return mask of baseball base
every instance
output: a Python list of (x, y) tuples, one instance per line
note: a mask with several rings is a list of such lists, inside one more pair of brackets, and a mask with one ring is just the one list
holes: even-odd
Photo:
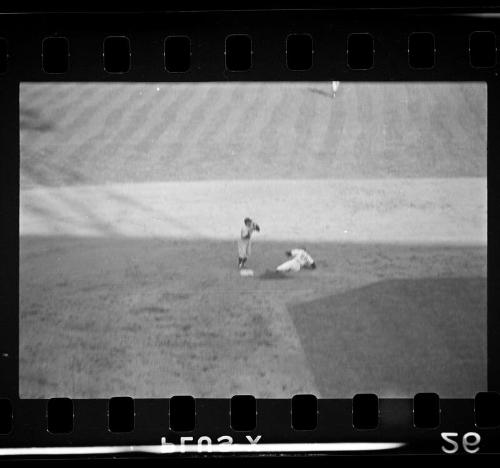
[(253, 270), (249, 269), (241, 269), (240, 271), (240, 275), (246, 277), (250, 277), (254, 275), (254, 274)]

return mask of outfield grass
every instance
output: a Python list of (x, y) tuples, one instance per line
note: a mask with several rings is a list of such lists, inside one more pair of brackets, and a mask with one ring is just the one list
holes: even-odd
[(467, 177), (486, 177), (486, 87), (484, 83), (392, 84), (341, 83), (335, 99), (330, 98), (331, 83), (324, 83), (188, 84), (140, 84), (36, 83), (22, 84), (20, 96), (21, 133), (21, 187), (137, 182), (244, 179), (390, 178)]

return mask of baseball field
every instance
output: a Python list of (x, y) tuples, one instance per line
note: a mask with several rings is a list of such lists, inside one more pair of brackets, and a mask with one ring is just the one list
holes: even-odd
[[(23, 83), (20, 88), (20, 396), (26, 398), (54, 397), (97, 398), (125, 395), (140, 398), (188, 394), (198, 397), (229, 397), (238, 393), (279, 399), (299, 393), (313, 393), (320, 397), (348, 398), (359, 392), (373, 392), (383, 397), (409, 397), (421, 391), (437, 392), (443, 397), (469, 397), (486, 388), (486, 251), (487, 247), (486, 148), (486, 86), (482, 84), (341, 83), (334, 98), (329, 83), (229, 83), (169, 84)], [(255, 276), (242, 278), (237, 268), (237, 239), (246, 215), (260, 223), (248, 264)], [(285, 250), (305, 245), (319, 268), (278, 277), (271, 272), (285, 259)]]

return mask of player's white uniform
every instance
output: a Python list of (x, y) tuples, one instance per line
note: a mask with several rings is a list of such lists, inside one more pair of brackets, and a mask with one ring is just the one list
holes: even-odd
[(340, 82), (338, 81), (332, 81), (332, 97), (334, 98), (339, 88)]
[(276, 270), (282, 272), (292, 271), (293, 272), (297, 272), (304, 266), (310, 266), (314, 263), (314, 259), (303, 249), (291, 249), (292, 258), (277, 267)]
[(251, 236), (256, 227), (255, 223), (252, 223), (250, 227), (248, 227), (245, 224), (241, 230), (240, 240), (239, 238), (238, 243), (238, 254), (240, 258), (249, 258), (251, 251)]

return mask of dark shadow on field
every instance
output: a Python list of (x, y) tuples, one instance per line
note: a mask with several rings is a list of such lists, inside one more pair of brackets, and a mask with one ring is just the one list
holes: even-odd
[(437, 392), (442, 397), (473, 396), (476, 391), (486, 390), (486, 277), (441, 278), (390, 279), (315, 300), (291, 305), (289, 308), (322, 397), (346, 397), (356, 392), (384, 392), (394, 397), (407, 397), (419, 391)]
[(314, 88), (308, 88), (308, 91), (313, 93), (317, 94), (330, 98), (332, 97), (332, 94), (327, 92), (320, 89)]
[(27, 131), (48, 132), (53, 130), (54, 126), (52, 122), (47, 121), (37, 109), (30, 108), (25, 106), (20, 106), (20, 131)]
[[(165, 396), (169, 391), (211, 397), (268, 390), (269, 397), (282, 398), (317, 388), (320, 397), (348, 397), (359, 391), (371, 391), (380, 395), (410, 397), (418, 391), (435, 391), (444, 396), (466, 397), (486, 388), (486, 258), (486, 247), (476, 246), (324, 243), (304, 243), (319, 265), (316, 270), (286, 274), (287, 281), (275, 278), (273, 270), (286, 259), (285, 251), (295, 246), (288, 242), (255, 241), (247, 266), (255, 272), (255, 279), (242, 280), (237, 267), (237, 241), (167, 238), (128, 238), (112, 235), (104, 237), (26, 236), (20, 237), (20, 361), (20, 391), (23, 397), (41, 398), (64, 394), (71, 397), (98, 398), (122, 394), (143, 398)], [(18, 302), (17, 291), (12, 291), (11, 304), (14, 309)]]
[(286, 274), (278, 271), (272, 270), (266, 270), (263, 274), (259, 275), (258, 279), (267, 280), (275, 280), (292, 279), (292, 276)]

